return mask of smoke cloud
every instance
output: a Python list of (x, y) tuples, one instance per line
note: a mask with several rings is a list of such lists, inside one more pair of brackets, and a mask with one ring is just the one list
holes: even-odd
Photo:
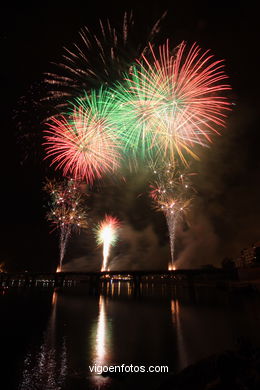
[[(123, 225), (120, 230), (120, 237), (116, 247), (111, 247), (110, 256), (108, 261), (108, 265), (111, 270), (136, 270), (159, 269), (166, 269), (170, 254), (168, 244), (161, 246), (158, 236), (154, 231), (153, 226), (149, 225), (142, 230), (136, 230), (130, 225)], [(102, 248), (96, 248), (84, 256), (75, 257), (75, 258), (64, 264), (63, 271), (95, 271), (100, 270), (102, 262)], [(87, 245), (85, 245), (85, 250), (87, 251)]]

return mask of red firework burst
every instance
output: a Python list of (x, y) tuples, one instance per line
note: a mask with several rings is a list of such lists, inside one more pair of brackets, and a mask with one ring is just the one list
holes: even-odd
[(55, 118), (48, 124), (49, 128), (45, 133), (47, 156), (52, 158), (52, 163), (58, 168), (62, 169), (64, 176), (68, 175), (78, 180), (86, 180), (89, 185), (93, 183), (94, 179), (100, 179), (106, 173), (114, 171), (119, 165), (118, 161), (120, 156), (118, 138), (110, 125), (105, 111), (107, 107), (99, 96), (93, 93), (91, 101), (87, 96), (84, 101), (78, 101), (78, 105), (74, 107), (74, 110), (69, 120), (62, 116)]

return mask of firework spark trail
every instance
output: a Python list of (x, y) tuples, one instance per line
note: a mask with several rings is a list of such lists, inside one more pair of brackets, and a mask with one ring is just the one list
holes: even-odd
[(51, 102), (58, 112), (62, 111), (66, 111), (70, 100), (78, 97), (82, 95), (82, 91), (88, 91), (92, 88), (99, 88), (103, 85), (110, 85), (116, 81), (121, 79), (123, 72), (127, 72), (129, 68), (136, 58), (140, 58), (148, 49), (147, 42), (153, 42), (160, 29), (160, 25), (166, 14), (166, 12), (157, 20), (148, 32), (143, 45), (140, 41), (138, 34), (138, 29), (134, 20), (132, 12), (125, 13), (120, 25), (115, 26), (109, 20), (103, 21), (99, 20), (99, 29), (94, 33), (86, 27), (82, 28), (79, 33), (80, 38), (78, 43), (75, 43), (71, 49), (65, 48), (62, 62), (58, 64), (54, 63), (57, 73), (54, 72), (45, 74), (45, 80), (48, 90), (48, 95), (43, 99)]
[(176, 233), (176, 229), (181, 220), (182, 220), (183, 216), (184, 209), (180, 207), (180, 209), (176, 208), (173, 212), (173, 210), (168, 210), (164, 211), (164, 213), (166, 218), (169, 234), (170, 247), (171, 257), (171, 262), (168, 266), (168, 269), (171, 270), (175, 269), (174, 263), (175, 261), (175, 245)]
[(84, 194), (81, 192), (80, 183), (70, 179), (60, 182), (48, 180), (47, 181), (44, 187), (45, 191), (50, 195), (51, 199), (49, 205), (50, 209), (47, 214), (47, 218), (55, 228), (53, 229), (58, 229), (60, 233), (60, 258), (58, 271), (62, 271), (62, 265), (68, 241), (72, 230), (78, 230), (87, 226), (85, 205), (84, 204)]
[(107, 236), (105, 238), (104, 236), (103, 247), (103, 262), (102, 266), (101, 271), (106, 271), (107, 269), (107, 265), (109, 253), (110, 245), (110, 240), (111, 240), (109, 236), (110, 236), (111, 232), (110, 233), (109, 229), (106, 229), (106, 232), (103, 233)]
[(63, 270), (62, 269), (62, 265), (66, 249), (68, 241), (69, 236), (70, 238), (71, 230), (71, 226), (69, 225), (65, 225), (65, 224), (60, 227), (60, 254), (59, 271)]
[(107, 215), (106, 215), (104, 219), (95, 229), (96, 237), (98, 245), (103, 245), (103, 259), (101, 271), (107, 271), (108, 269), (108, 260), (111, 246), (115, 245), (118, 235), (117, 233), (120, 226), (120, 223), (118, 219), (114, 217)]
[(215, 61), (209, 51), (203, 52), (195, 43), (188, 52), (185, 42), (181, 44), (171, 53), (168, 42), (158, 48), (158, 53), (150, 45), (150, 54), (142, 55), (142, 60), (133, 65), (129, 74), (125, 76), (125, 82), (117, 84), (113, 89), (113, 94), (120, 103), (114, 113), (114, 120), (120, 130), (128, 150), (133, 149), (134, 153), (150, 156), (155, 155), (154, 159), (162, 155), (168, 160), (174, 161), (178, 155), (184, 162), (186, 153), (196, 158), (193, 148), (196, 143), (205, 146), (211, 141), (211, 135), (219, 133), (220, 128), (225, 125), (226, 112), (231, 109), (231, 104), (225, 96), (226, 91), (232, 89), (225, 81), (227, 77), (224, 71), (223, 61)]
[(174, 254), (175, 245), (176, 229), (178, 225), (184, 217), (191, 203), (194, 190), (191, 185), (190, 178), (194, 173), (187, 173), (189, 168), (180, 166), (180, 165), (168, 163), (166, 166), (162, 165), (158, 167), (153, 166), (154, 179), (151, 185), (150, 195), (152, 199), (156, 210), (164, 213), (167, 223), (169, 233), (171, 257), (171, 264), (169, 264), (169, 269), (174, 269), (174, 265), (175, 253)]
[(84, 98), (76, 99), (74, 103), (74, 107), (73, 111), (68, 119), (62, 116), (60, 119), (53, 118), (49, 126), (49, 130), (45, 130), (45, 145), (47, 153), (47, 157), (52, 159), (51, 165), (55, 164), (57, 168), (62, 168), (64, 176), (69, 175), (78, 180), (86, 180), (88, 184), (92, 184), (95, 179), (100, 179), (105, 174), (114, 172), (119, 166), (121, 142), (116, 132), (115, 128), (110, 122), (109, 118), (114, 108), (115, 104), (113, 97), (102, 88), (98, 91), (92, 91), (89, 97), (86, 93)]
[(171, 264), (173, 267), (174, 259), (174, 250), (175, 238), (176, 226), (180, 216), (180, 212), (178, 211), (176, 211), (173, 213), (166, 211), (165, 214), (167, 222), (169, 234), (170, 244), (171, 260)]

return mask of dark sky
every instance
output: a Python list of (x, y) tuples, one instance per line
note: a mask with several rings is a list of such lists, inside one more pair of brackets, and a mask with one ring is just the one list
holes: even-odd
[[(232, 98), (236, 105), (222, 136), (217, 138), (211, 148), (201, 152), (201, 160), (195, 167), (199, 174), (196, 179), (198, 194), (191, 216), (192, 228), (180, 232), (178, 241), (180, 264), (186, 266), (210, 263), (216, 264), (225, 256), (236, 256), (244, 246), (248, 246), (260, 238), (259, 133), (259, 53), (259, 28), (258, 13), (252, 2), (213, 2), (135, 1), (118, 3), (114, 1), (103, 2), (75, 1), (66, 4), (59, 2), (34, 2), (6, 3), (1, 6), (1, 89), (2, 93), (1, 116), (2, 141), (1, 146), (2, 188), (1, 193), (2, 203), (0, 261), (4, 261), (9, 269), (52, 270), (58, 259), (58, 236), (50, 233), (50, 228), (45, 220), (44, 195), (41, 188), (44, 177), (53, 175), (53, 170), (49, 170), (46, 163), (42, 163), (43, 151), (37, 146), (41, 143), (40, 134), (26, 142), (18, 124), (20, 118), (27, 118), (23, 123), (24, 135), (26, 126), (36, 126), (38, 113), (28, 91), (34, 86), (35, 91), (43, 73), (51, 69), (50, 62), (59, 62), (65, 46), (70, 47), (78, 38), (78, 30), (85, 25), (95, 31), (99, 19), (109, 18), (116, 22), (121, 19), (124, 11), (133, 10), (141, 37), (164, 12), (169, 10), (161, 29), (161, 39), (169, 37), (175, 46), (184, 39), (191, 43), (196, 41), (205, 49), (210, 48), (217, 57), (226, 59), (226, 68), (233, 89)], [(121, 218), (126, 218), (126, 227), (123, 233), (123, 239), (128, 240), (121, 263), (134, 266), (142, 265), (165, 266), (168, 254), (163, 216), (155, 215), (151, 210), (145, 195), (137, 196), (145, 190), (141, 175), (138, 182), (132, 176), (127, 186), (128, 200), (124, 199), (123, 187), (104, 186), (98, 194), (96, 204), (100, 213), (105, 211), (105, 204), (111, 210), (119, 205), (106, 199), (118, 196), (121, 205), (118, 209)], [(97, 253), (91, 253), (92, 245), (85, 242), (91, 240), (90, 236), (82, 235), (76, 238), (69, 249), (67, 261), (72, 259), (78, 264), (89, 261), (84, 257), (87, 250), (91, 262)], [(21, 96), (27, 100), (26, 115), (22, 115)], [(147, 253), (146, 259), (141, 259), (144, 248)]]

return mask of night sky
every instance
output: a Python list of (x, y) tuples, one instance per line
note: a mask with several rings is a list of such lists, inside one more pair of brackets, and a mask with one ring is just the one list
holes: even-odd
[[(190, 217), (191, 227), (180, 230), (177, 243), (180, 266), (185, 267), (219, 263), (226, 256), (236, 257), (242, 248), (260, 240), (260, 195), (259, 174), (260, 168), (259, 145), (260, 137), (258, 116), (259, 112), (259, 26), (258, 13), (252, 2), (211, 2), (138, 1), (126, 2), (83, 2), (75, 1), (67, 4), (53, 1), (40, 4), (26, 2), (5, 4), (1, 10), (1, 75), (2, 79), (1, 130), (2, 134), (1, 151), (1, 201), (2, 199), (0, 262), (5, 261), (7, 270), (54, 270), (58, 261), (58, 237), (51, 230), (45, 218), (46, 195), (41, 191), (45, 176), (54, 177), (54, 172), (43, 159), (44, 153), (41, 147), (40, 115), (33, 99), (41, 94), (39, 86), (44, 73), (51, 70), (51, 62), (59, 62), (63, 53), (63, 46), (70, 47), (78, 38), (78, 32), (82, 26), (88, 26), (94, 33), (99, 19), (109, 18), (116, 23), (121, 20), (125, 11), (133, 11), (140, 40), (157, 19), (167, 10), (167, 15), (161, 26), (160, 40), (170, 37), (174, 47), (183, 40), (192, 43), (196, 41), (204, 49), (210, 48), (218, 59), (225, 58), (227, 71), (233, 90), (230, 98), (236, 104), (221, 137), (215, 137), (211, 148), (201, 151), (201, 161), (193, 165), (198, 174), (195, 180), (197, 195)], [(168, 253), (166, 224), (162, 216), (152, 211), (146, 193), (145, 171), (135, 175), (129, 176), (127, 184), (107, 180), (96, 189), (90, 204), (95, 206), (95, 211), (91, 211), (93, 220), (107, 211), (118, 215), (125, 223), (119, 247), (115, 251), (113, 261), (127, 268), (166, 268)], [(93, 243), (93, 235), (84, 233), (72, 239), (66, 259), (71, 269), (94, 268), (99, 253)]]

